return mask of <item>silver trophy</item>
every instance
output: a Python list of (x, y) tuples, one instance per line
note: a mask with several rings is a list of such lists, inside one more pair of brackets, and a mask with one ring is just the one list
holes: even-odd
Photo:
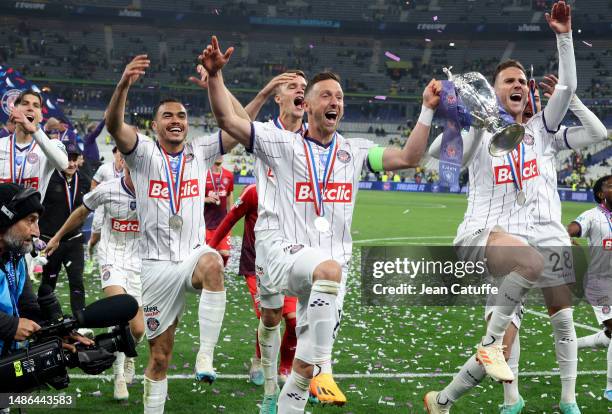
[(502, 119), (499, 112), (497, 97), (494, 90), (483, 75), (477, 72), (471, 72), (460, 75), (452, 75), (450, 69), (444, 68), (444, 71), (455, 86), (456, 91), (469, 111), (472, 121), (472, 126), (476, 128), (480, 128), (489, 132), (493, 135), (490, 142), (489, 149), (489, 153), (496, 157), (503, 156), (511, 152), (523, 139), (525, 131), (522, 125), (515, 123), (510, 124)]

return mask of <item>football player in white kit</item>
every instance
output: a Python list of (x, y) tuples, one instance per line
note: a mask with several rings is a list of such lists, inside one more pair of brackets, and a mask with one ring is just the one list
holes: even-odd
[(377, 147), (370, 141), (362, 139), (346, 139), (336, 132), (344, 112), (343, 93), (337, 75), (329, 72), (320, 73), (310, 80), (305, 91), (304, 109), (308, 115), (308, 130), (302, 135), (257, 122), (249, 122), (235, 115), (224, 88), (221, 70), (233, 52), (232, 47), (224, 53), (220, 51), (217, 39), (213, 37), (212, 42), (199, 58), (209, 74), (209, 95), (213, 111), (220, 127), (246, 146), (248, 150), (270, 167), (277, 180), (279, 232), (273, 232), (268, 240), (258, 239), (256, 243), (257, 257), (264, 258), (266, 271), (260, 275), (260, 288), (270, 294), (283, 293), (298, 297), (297, 322), (298, 343), (292, 371), (279, 396), (278, 413), (303, 413), (308, 398), (309, 382), (320, 366), (331, 359), (334, 329), (338, 322), (336, 301), (352, 250), (350, 227), (361, 170), (366, 165), (373, 170), (395, 170), (417, 165), (425, 150), (433, 112), (439, 102), (440, 83), (432, 80), (425, 90), (423, 109), (420, 119), (403, 149)]
[[(496, 380), (514, 381), (514, 374), (505, 359), (503, 351), (504, 332), (518, 311), (522, 298), (537, 281), (540, 287), (566, 287), (567, 280), (557, 274), (540, 280), (545, 261), (539, 252), (528, 246), (527, 241), (537, 246), (537, 232), (532, 211), (539, 201), (539, 192), (544, 184), (539, 174), (545, 160), (544, 151), (566, 112), (576, 87), (575, 65), (571, 35), (571, 10), (564, 2), (554, 4), (551, 15), (546, 15), (547, 21), (557, 36), (560, 60), (560, 82), (551, 101), (541, 116), (532, 118), (526, 125), (525, 139), (518, 149), (504, 158), (492, 158), (487, 151), (490, 134), (479, 132), (473, 161), (470, 165), (470, 191), (468, 197), (468, 209), (455, 241), (459, 254), (474, 260), (487, 259), (490, 273), (494, 275), (506, 275), (501, 284), (496, 304), (491, 309), (486, 335), (478, 348), (476, 357), (471, 357), (453, 381), (440, 393), (432, 391), (425, 396), (426, 409), (431, 413), (447, 413), (454, 401), (479, 382), (485, 372)], [(565, 338), (575, 338), (570, 296), (563, 306), (556, 309), (549, 304), (558, 360), (560, 365), (563, 389), (560, 406), (562, 413), (580, 413), (575, 399), (576, 356), (575, 340), (565, 341)], [(523, 68), (516, 60), (500, 64), (494, 78), (496, 94), (506, 111), (520, 124), (527, 99), (527, 82)], [(556, 240), (556, 246), (564, 245)]]
[(32, 187), (40, 192), (43, 200), (53, 170), (62, 171), (68, 167), (68, 157), (64, 145), (58, 140), (50, 140), (39, 125), (43, 118), (42, 112), (43, 102), (40, 94), (32, 90), (25, 90), (16, 98), (10, 118), (16, 125), (15, 131), (11, 134), (0, 139), (0, 182), (11, 182), (27, 187)]
[[(138, 133), (123, 121), (129, 87), (141, 77), (150, 65), (147, 55), (138, 55), (127, 65), (111, 99), (107, 114), (107, 127), (123, 155), (134, 182), (141, 236), (140, 240), (142, 296), (146, 333), (150, 349), (149, 361), (145, 371), (143, 404), (145, 413), (163, 413), (167, 394), (167, 371), (172, 352), (175, 331), (185, 304), (185, 293), (201, 293), (198, 311), (200, 338), (200, 348), (196, 357), (195, 373), (197, 380), (211, 382), (217, 377), (213, 367), (213, 352), (218, 339), (225, 310), (226, 296), (223, 281), (223, 264), (219, 254), (205, 244), (204, 201), (204, 178), (213, 161), (234, 145), (235, 141), (221, 133), (186, 140), (189, 126), (187, 112), (182, 103), (175, 99), (162, 100), (155, 109), (152, 126), (158, 138), (157, 142)], [(194, 83), (201, 84), (201, 79), (190, 78)], [(237, 110), (243, 109), (239, 104), (234, 104)], [(243, 110), (241, 115), (248, 119), (248, 115)]]
[(598, 206), (583, 213), (568, 225), (568, 232), (571, 237), (587, 237), (590, 253), (590, 261), (585, 280), (585, 295), (592, 306), (598, 323), (605, 328), (601, 331), (578, 340), (579, 347), (607, 347), (607, 382), (603, 397), (612, 402), (612, 343), (609, 336), (612, 329), (612, 275), (611, 271), (612, 267), (612, 175), (607, 175), (598, 179), (593, 187), (594, 198)]
[[(130, 331), (136, 343), (140, 342), (144, 335), (144, 324), (140, 278), (141, 262), (138, 245), (140, 236), (136, 205), (135, 191), (128, 168), (124, 166), (125, 172), (121, 177), (104, 181), (84, 197), (83, 204), (74, 211), (46, 246), (45, 253), (52, 255), (64, 235), (83, 225), (89, 213), (100, 209), (103, 218), (101, 239), (98, 249), (101, 285), (106, 297), (126, 293), (134, 297), (140, 306), (138, 313), (130, 322)], [(114, 382), (114, 399), (125, 400), (130, 396), (126, 385), (132, 382), (134, 374), (133, 369), (134, 365), (133, 358), (126, 358), (124, 353), (118, 352), (113, 366)], [(132, 359), (131, 365), (126, 363), (126, 359)]]

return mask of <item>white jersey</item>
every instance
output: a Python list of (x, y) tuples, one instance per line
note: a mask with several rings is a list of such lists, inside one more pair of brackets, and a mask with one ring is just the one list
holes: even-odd
[[(181, 200), (179, 214), (183, 224), (177, 229), (170, 229), (171, 212), (167, 178), (159, 145), (146, 136), (139, 134), (136, 146), (129, 154), (124, 154), (124, 158), (129, 168), (136, 191), (137, 208), (142, 236), (140, 240), (140, 251), (142, 260), (159, 260), (182, 261), (197, 247), (205, 245), (204, 201), (206, 172), (213, 164), (215, 159), (223, 154), (220, 132), (206, 136), (198, 137), (186, 143), (183, 151), (184, 169), (178, 196)], [(177, 157), (170, 157), (172, 162)]]
[[(463, 220), (458, 229), (458, 238), (467, 233), (471, 233), (495, 226), (499, 226), (509, 233), (527, 236), (533, 231), (533, 218), (531, 214), (534, 205), (533, 201), (537, 196), (540, 171), (538, 156), (534, 148), (534, 141), (530, 140), (524, 141), (521, 145), (521, 155), (524, 151), (524, 165), (522, 170), (523, 190), (527, 202), (521, 206), (518, 202), (519, 191), (515, 187), (511, 170), (511, 163), (506, 156), (494, 157), (489, 154), (488, 148), (492, 137), (490, 133), (484, 132), (480, 141), (476, 143), (477, 147), (472, 161), (469, 166), (469, 177), (468, 206)], [(530, 120), (526, 126), (526, 132), (536, 137), (540, 130), (538, 124)], [(512, 151), (516, 156), (519, 151)]]
[(587, 274), (590, 279), (605, 278), (610, 279), (612, 275), (612, 218), (609, 211), (604, 210), (600, 205), (583, 213), (574, 221), (580, 225), (581, 231), (580, 237), (587, 237), (590, 249), (591, 257)]
[[(14, 134), (0, 139), (0, 183), (14, 182), (22, 185), (26, 187), (31, 187), (40, 191), (43, 200), (51, 176), (53, 172), (54, 167), (34, 138), (29, 145), (14, 145)], [(58, 140), (51, 140), (52, 144), (56, 146), (66, 153), (64, 145)], [(13, 153), (13, 146), (16, 151)]]
[(114, 161), (112, 162), (108, 162), (101, 165), (96, 172), (93, 177), (93, 178), (98, 184), (112, 179), (123, 177), (124, 175), (123, 168), (119, 171), (116, 170)]
[[(255, 231), (272, 230), (278, 230), (280, 226), (277, 211), (277, 202), (278, 204), (277, 193), (276, 180), (271, 168), (265, 164), (261, 159), (256, 158), (255, 162), (254, 173), (256, 180), (256, 185), (258, 201), (258, 216), (255, 227)], [(285, 130), (284, 126), (279, 121), (270, 120), (264, 124), (271, 129), (275, 127), (282, 130)], [(301, 131), (305, 129), (305, 125)]]
[(136, 211), (137, 204), (135, 196), (127, 187), (122, 178), (115, 178), (102, 183), (83, 197), (83, 205), (90, 211), (102, 208), (104, 218), (101, 231), (101, 239), (98, 245), (98, 260), (101, 266), (112, 265), (131, 271), (140, 272), (141, 262), (138, 243), (140, 238), (139, 223)]
[[(330, 231), (322, 233), (315, 229), (314, 222), (317, 217), (314, 205), (314, 196), (311, 186), (305, 144), (308, 139), (299, 134), (281, 130), (268, 124), (252, 122), (252, 153), (271, 168), (275, 178), (278, 191), (276, 211), (282, 236), (285, 241), (315, 247), (327, 253), (342, 265), (349, 261), (352, 251), (351, 222), (362, 169), (366, 162), (369, 149), (375, 146), (373, 142), (363, 139), (346, 139), (339, 134), (336, 135), (337, 150), (331, 171), (330, 178), (323, 196), (325, 217), (330, 224)], [(325, 162), (332, 151), (330, 147), (326, 148), (312, 140), (309, 140), (314, 154), (314, 162), (321, 185), (325, 166)]]

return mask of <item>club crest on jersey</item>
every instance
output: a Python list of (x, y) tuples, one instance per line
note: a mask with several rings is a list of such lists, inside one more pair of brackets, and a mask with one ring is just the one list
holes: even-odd
[(339, 161), (346, 164), (347, 163), (351, 161), (351, 157), (350, 153), (344, 150), (338, 150), (336, 155), (338, 160)]
[(130, 201), (129, 206), (130, 210), (134, 211), (135, 209), (136, 211), (136, 201)]
[(38, 162), (39, 161), (39, 157), (38, 154), (32, 152), (28, 154), (27, 158), (27, 162), (31, 164), (34, 164)]
[(606, 250), (612, 250), (612, 239), (604, 239), (603, 242), (603, 249)]
[[(183, 181), (181, 182), (180, 191), (180, 199), (196, 197), (200, 196), (198, 179), (190, 179), (192, 180)], [(150, 182), (148, 194), (150, 198), (154, 198), (169, 199), (167, 183), (165, 181), (151, 180)]]
[[(494, 167), (495, 183), (496, 185), (505, 184), (509, 184), (513, 183), (513, 179), (510, 165), (502, 165)], [(536, 159), (531, 159), (533, 160), (526, 161), (522, 172), (522, 176), (523, 180), (527, 180), (531, 179), (540, 175)]]
[(535, 140), (533, 135), (529, 134), (525, 133), (527, 134), (524, 134), (523, 142), (528, 145), (530, 145), (530, 146), (534, 144)]
[(602, 306), (602, 313), (605, 314), (609, 314), (611, 310), (610, 306), (608, 305), (604, 305), (606, 306)]
[(148, 318), (147, 321), (147, 327), (150, 331), (154, 332), (155, 331), (159, 328), (160, 324), (159, 320), (155, 318)]
[[(342, 203), (350, 203), (352, 200), (353, 188), (352, 183), (328, 183), (323, 197), (323, 202)], [(306, 182), (295, 182), (295, 202), (314, 202), (314, 195), (310, 183)], [(319, 183), (319, 186), (322, 190), (322, 183)]]
[(291, 245), (284, 248), (284, 251), (290, 253), (290, 254), (294, 254), (300, 251), (305, 246), (302, 244), (294, 244), (296, 245)]
[(4, 93), (0, 99), (0, 104), (4, 113), (8, 116), (11, 112), (14, 107), (14, 103), (17, 98), (21, 92), (19, 89), (10, 89)]
[(105, 270), (102, 275), (103, 282), (104, 281), (108, 281), (109, 279), (111, 274), (110, 270)]

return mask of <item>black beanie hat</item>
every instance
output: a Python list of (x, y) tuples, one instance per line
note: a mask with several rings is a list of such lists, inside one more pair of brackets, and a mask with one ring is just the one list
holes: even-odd
[(42, 214), (44, 209), (41, 203), (41, 193), (30, 188), (25, 188), (13, 183), (2, 183), (0, 186), (0, 229), (5, 229), (10, 227), (22, 219), (35, 212)]

